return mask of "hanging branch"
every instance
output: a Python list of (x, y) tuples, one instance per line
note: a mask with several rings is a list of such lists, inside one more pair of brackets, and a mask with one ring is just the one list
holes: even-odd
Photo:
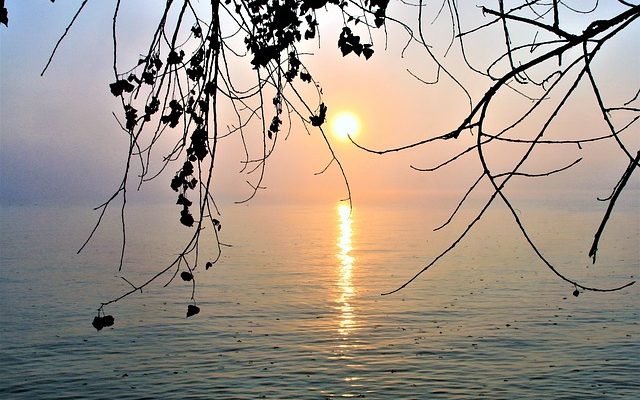
[(599, 241), (613, 209), (620, 194), (626, 185), (634, 170), (639, 167), (640, 151), (638, 151), (635, 158), (630, 162), (616, 186), (612, 196), (609, 201), (609, 204), (601, 222), (595, 234), (593, 242), (588, 254), (592, 259), (594, 264), (596, 261), (596, 255), (598, 248)]
[[(581, 143), (612, 139), (616, 141), (625, 157), (629, 157), (631, 161), (620, 181), (616, 184), (607, 209), (597, 232), (589, 255), (594, 261), (600, 236), (616, 201), (638, 163), (638, 157), (630, 157), (629, 150), (618, 134), (640, 119), (640, 111), (629, 106), (630, 102), (625, 103), (623, 107), (605, 107), (603, 100), (590, 67), (596, 54), (608, 40), (614, 37), (640, 16), (640, 6), (628, 4), (628, 9), (608, 20), (593, 21), (581, 34), (572, 34), (562, 29), (558, 15), (558, 2), (554, 1), (549, 9), (549, 4), (535, 1), (522, 4), (531, 7), (538, 5), (544, 9), (533, 17), (513, 14), (523, 7), (518, 7), (506, 12), (503, 3), (499, 1), (500, 10), (496, 11), (483, 7), (483, 13), (496, 16), (501, 20), (510, 69), (498, 78), (488, 72), (505, 56), (498, 57), (484, 72), (472, 67), (465, 55), (463, 37), (487, 28), (495, 21), (464, 32), (460, 31), (458, 35), (463, 56), (469, 67), (483, 76), (491, 77), (496, 82), (489, 87), (455, 130), (442, 134), (438, 134), (407, 144), (380, 150), (373, 150), (354, 142), (357, 147), (371, 153), (382, 154), (427, 146), (432, 142), (456, 138), (464, 131), (473, 132), (472, 128), (477, 128), (476, 144), (430, 168), (411, 167), (417, 171), (432, 172), (458, 160), (463, 156), (475, 152), (479, 157), (482, 167), (482, 174), (467, 190), (447, 220), (434, 230), (440, 230), (452, 221), (470, 194), (486, 176), (493, 187), (493, 192), (480, 210), (456, 239), (442, 252), (399, 287), (383, 294), (387, 295), (403, 289), (423, 273), (438, 262), (462, 241), (475, 224), (482, 218), (495, 198), (499, 196), (506, 205), (529, 246), (543, 263), (558, 277), (575, 287), (573, 294), (578, 297), (580, 290), (600, 292), (616, 291), (633, 285), (635, 280), (612, 288), (603, 288), (581, 284), (561, 273), (542, 253), (533, 241), (504, 191), (505, 186), (513, 177), (534, 175), (518, 172), (522, 165), (530, 158), (535, 147), (542, 144), (555, 145), (577, 144), (580, 149)], [(561, 69), (552, 72), (541, 82), (552, 82), (544, 92), (522, 116), (498, 134), (485, 133), (484, 124), (494, 97), (505, 88), (513, 89), (512, 83), (523, 85), (528, 81), (521, 79), (555, 56), (560, 60), (573, 48), (583, 48), (583, 54)], [(577, 140), (544, 140), (543, 136), (549, 126), (564, 109), (566, 102), (585, 76), (589, 79), (599, 107), (610, 130), (610, 134)], [(580, 63), (584, 64), (577, 77), (566, 91), (534, 139), (511, 138), (503, 137), (504, 133), (511, 131), (529, 117), (543, 102), (547, 102), (552, 90), (563, 90), (558, 84), (566, 78), (568, 72)], [(534, 52), (534, 43), (512, 47), (510, 31), (506, 20), (537, 28), (556, 35), (559, 39), (547, 42), (557, 46), (531, 59), (515, 63), (516, 51), (529, 45)], [(528, 149), (509, 173), (496, 173), (491, 171), (484, 149), (493, 142), (528, 144)], [(616, 129), (609, 115), (610, 110), (619, 108), (638, 114), (624, 128)], [(578, 160), (560, 169), (536, 176), (542, 176), (566, 170), (577, 164)], [(543, 16), (550, 12), (554, 18), (551, 25), (545, 24)], [(589, 43), (595, 43), (593, 50), (586, 50)], [(458, 11), (454, 6), (455, 19), (459, 21)], [(522, 91), (515, 91), (529, 99)]]
[[(616, 184), (588, 255), (595, 261), (598, 244), (616, 202), (638, 164), (638, 154), (624, 135), (640, 118), (640, 108), (635, 105), (640, 89), (633, 88), (635, 96), (623, 104), (607, 105), (591, 67), (602, 46), (625, 30), (640, 16), (640, 6), (619, 0), (620, 12), (608, 19), (595, 19), (600, 9), (597, 1), (592, 10), (575, 10), (561, 1), (524, 0), (509, 8), (500, 0), (497, 11), (484, 5), (478, 9), (484, 18), (477, 26), (466, 27), (459, 1), (443, 0), (434, 17), (427, 16), (424, 0), (411, 4), (404, 2), (397, 7), (409, 7), (415, 21), (404, 21), (387, 14), (389, 0), (214, 0), (196, 5), (190, 0), (167, 0), (150, 40), (137, 64), (120, 73), (118, 58), (119, 43), (128, 40), (115, 35), (122, 1), (115, 1), (112, 26), (114, 82), (109, 85), (111, 93), (120, 100), (121, 110), (115, 118), (129, 140), (123, 178), (114, 193), (95, 210), (99, 212), (96, 224), (79, 250), (83, 251), (94, 236), (112, 202), (121, 200), (120, 219), (122, 237), (119, 270), (126, 259), (126, 211), (128, 188), (133, 184), (140, 191), (145, 183), (173, 172), (169, 187), (176, 193), (179, 221), (191, 234), (176, 256), (138, 286), (121, 276), (129, 290), (101, 303), (93, 323), (97, 330), (113, 325), (114, 319), (104, 308), (134, 294), (166, 275), (170, 285), (177, 276), (191, 285), (187, 317), (198, 314), (196, 277), (202, 264), (210, 270), (220, 258), (224, 243), (220, 242), (221, 214), (214, 200), (218, 190), (212, 177), (219, 168), (217, 157), (227, 138), (237, 137), (244, 149), (238, 167), (249, 191), (239, 202), (249, 201), (262, 191), (265, 171), (282, 134), (290, 135), (294, 123), (322, 136), (328, 160), (319, 173), (337, 167), (344, 183), (345, 201), (353, 202), (347, 174), (323, 130), (329, 105), (324, 103), (320, 84), (313, 77), (299, 48), (304, 41), (319, 40), (320, 30), (317, 13), (334, 10), (343, 22), (337, 43), (342, 55), (372, 58), (374, 31), (383, 27), (387, 45), (387, 24), (395, 24), (407, 35), (400, 55), (417, 50), (436, 71), (430, 79), (412, 69), (405, 69), (421, 86), (451, 85), (468, 107), (466, 114), (447, 131), (426, 134), (419, 140), (382, 149), (372, 149), (349, 138), (356, 148), (379, 155), (427, 147), (434, 143), (476, 135), (475, 143), (428, 168), (410, 167), (423, 173), (439, 170), (475, 153), (482, 167), (478, 178), (467, 189), (440, 230), (458, 216), (467, 199), (484, 179), (493, 187), (483, 206), (448, 247), (391, 294), (405, 287), (456, 247), (499, 197), (507, 207), (527, 243), (545, 266), (575, 288), (574, 296), (581, 290), (612, 291), (631, 286), (634, 281), (611, 289), (585, 285), (561, 273), (533, 242), (504, 189), (514, 179), (541, 178), (573, 168), (582, 158), (542, 173), (521, 172), (537, 146), (561, 147), (615, 141), (621, 154), (630, 164)], [(580, 82), (587, 80), (609, 132), (573, 139), (544, 137), (551, 123), (567, 110), (565, 105)], [(530, 104), (501, 129), (491, 133), (487, 127), (497, 97), (505, 93), (525, 99)], [(484, 32), (493, 33), (504, 48), (483, 67), (477, 66), (467, 50), (474, 37)], [(527, 149), (511, 168), (492, 171), (489, 147), (516, 145)], [(442, 57), (428, 41), (427, 27), (443, 17), (451, 27), (451, 35), (442, 39), (446, 46)], [(560, 99), (532, 137), (519, 135), (518, 129), (553, 99)], [(457, 68), (450, 66), (449, 58), (454, 56), (480, 82), (488, 82), (486, 90), (477, 97)], [(48, 69), (57, 50), (88, 2), (84, 0), (57, 42), (42, 72)], [(593, 17), (583, 32), (570, 32), (567, 14)], [(251, 65), (253, 78), (238, 80), (236, 65)], [(161, 154), (158, 145), (163, 138), (171, 140), (172, 148)], [(629, 119), (620, 125), (614, 114), (624, 113)], [(0, 23), (8, 24), (4, 7), (0, 14)], [(202, 246), (205, 235), (216, 246)], [(310, 97), (302, 85), (312, 85)], [(130, 176), (136, 173), (138, 180), (132, 184)]]
[[(175, 172), (169, 186), (177, 193), (180, 223), (192, 231), (190, 238), (175, 258), (138, 286), (123, 278), (131, 288), (120, 295), (101, 303), (93, 325), (99, 330), (113, 324), (113, 317), (105, 314), (105, 308), (143, 289), (164, 275), (171, 275), (167, 285), (178, 276), (191, 285), (190, 303), (187, 308), (187, 318), (198, 313), (196, 273), (203, 262), (207, 271), (219, 260), (222, 244), (218, 235), (222, 227), (219, 211), (213, 200), (217, 191), (212, 178), (223, 137), (238, 135), (244, 147), (241, 173), (245, 175), (249, 192), (240, 202), (250, 201), (263, 187), (264, 173), (286, 119), (289, 133), (294, 122), (319, 128), (332, 165), (340, 170), (346, 194), (345, 199), (351, 206), (351, 192), (346, 172), (322, 129), (329, 108), (323, 103), (320, 87), (300, 58), (299, 45), (320, 35), (316, 11), (331, 7), (338, 10), (345, 20), (337, 43), (343, 55), (354, 55), (368, 59), (374, 55), (371, 31), (384, 26), (388, 0), (374, 0), (365, 4), (356, 2), (301, 0), (227, 0), (195, 5), (189, 0), (167, 0), (146, 51), (133, 68), (120, 72), (118, 57), (119, 43), (127, 40), (117, 36), (118, 16), (122, 8), (120, 0), (114, 6), (112, 28), (114, 82), (110, 84), (110, 92), (121, 101), (122, 113), (117, 120), (129, 139), (124, 175), (117, 190), (95, 210), (100, 211), (96, 224), (79, 251), (84, 250), (101, 224), (109, 206), (115, 201), (121, 200), (120, 219), (122, 237), (119, 270), (123, 269), (127, 245), (127, 222), (125, 216), (131, 172), (139, 165), (137, 188), (141, 189), (145, 182), (159, 178), (173, 166)], [(255, 81), (246, 89), (239, 85), (234, 74), (235, 64), (246, 63), (253, 67)], [(168, 154), (157, 154), (159, 140), (175, 131), (181, 132)], [(295, 85), (297, 81), (315, 86), (318, 106), (313, 106)], [(221, 131), (221, 108), (232, 109), (236, 121), (226, 125), (227, 132)], [(55, 53), (86, 4), (85, 0), (58, 42), (45, 69), (49, 66)], [(216, 244), (214, 253), (200, 244), (205, 232)], [(369, 42), (362, 39), (362, 32), (369, 36)], [(297, 116), (300, 121), (291, 121), (291, 115)], [(220, 22), (223, 17), (227, 20), (224, 26)]]

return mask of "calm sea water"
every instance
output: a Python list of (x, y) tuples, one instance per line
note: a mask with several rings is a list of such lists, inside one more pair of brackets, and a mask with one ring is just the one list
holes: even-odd
[[(387, 297), (379, 294), (397, 287), (447, 245), (466, 224), (465, 218), (435, 235), (431, 230), (444, 219), (444, 213), (422, 209), (356, 208), (351, 217), (334, 205), (309, 208), (252, 206), (228, 208), (222, 218), (224, 241), (231, 244), (214, 270), (197, 272), (199, 316), (184, 318), (192, 287), (180, 281), (162, 289), (163, 282), (106, 309), (117, 318), (115, 326), (96, 333), (90, 324), (98, 304), (126, 290), (128, 285), (117, 276), (118, 245), (117, 226), (112, 219), (84, 254), (74, 254), (91, 227), (92, 214), (84, 208), (2, 207), (0, 249), (0, 397), (11, 399), (81, 398), (85, 399), (192, 398), (272, 398), (283, 399), (348, 397), (382, 399), (463, 398), (633, 399), (640, 393), (639, 285), (616, 293), (571, 295), (573, 288), (555, 278), (531, 253), (508, 217), (497, 211), (490, 213), (481, 225), (443, 261), (403, 291)], [(535, 240), (562, 271), (585, 283), (610, 287), (640, 275), (638, 243), (640, 223), (638, 213), (619, 213), (605, 232), (597, 264), (592, 266), (586, 256), (599, 214), (538, 211), (523, 214)], [(131, 230), (125, 270), (127, 279), (138, 283), (176, 254), (183, 227), (159, 222), (175, 208), (130, 208)]]

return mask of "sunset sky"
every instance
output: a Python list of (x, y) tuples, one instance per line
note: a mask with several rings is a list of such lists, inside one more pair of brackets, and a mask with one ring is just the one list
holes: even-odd
[[(113, 82), (111, 30), (112, 2), (90, 2), (63, 43), (45, 76), (39, 77), (51, 51), (81, 1), (60, 2), (53, 5), (46, 1), (29, 2), (8, 0), (9, 28), (0, 27), (0, 202), (4, 204), (98, 204), (116, 188), (123, 171), (127, 142), (111, 113), (120, 113), (118, 101), (110, 94), (108, 84)], [(374, 35), (375, 54), (369, 62), (351, 55), (343, 59), (336, 45), (340, 27), (335, 13), (320, 19), (321, 48), (316, 41), (302, 47), (315, 55), (302, 58), (314, 77), (322, 85), (330, 123), (323, 126), (348, 174), (355, 202), (438, 204), (458, 198), (481, 173), (476, 154), (435, 173), (419, 173), (409, 167), (431, 167), (476, 141), (474, 136), (397, 153), (381, 156), (365, 153), (333, 134), (331, 121), (340, 112), (350, 112), (359, 119), (358, 143), (376, 149), (399, 146), (453, 129), (468, 110), (467, 100), (446, 80), (439, 86), (426, 86), (406, 70), (425, 80), (433, 79), (435, 69), (423, 50), (414, 45), (401, 57), (407, 36), (398, 26), (389, 26), (387, 50), (384, 36), (379, 32)], [(542, 150), (528, 165), (527, 171), (536, 172), (558, 168), (584, 156), (583, 162), (568, 172), (542, 180), (513, 182), (512, 196), (571, 204), (579, 199), (595, 203), (595, 196), (606, 197), (628, 163), (612, 141), (595, 145), (557, 147)], [(269, 189), (259, 192), (257, 202), (326, 202), (332, 204), (346, 195), (339, 175), (334, 167), (321, 176), (315, 176), (331, 159), (317, 130), (307, 135), (299, 122), (294, 122), (292, 135), (279, 143), (275, 154), (269, 161), (264, 185)], [(607, 99), (630, 99), (640, 85), (640, 48), (632, 42), (640, 36), (640, 23), (636, 22), (604, 48), (594, 68)], [(149, 40), (148, 33), (157, 19), (158, 2), (149, 0), (123, 3), (120, 42), (121, 60), (135, 60)], [(606, 127), (587, 90), (580, 90), (550, 131), (563, 137), (585, 137), (606, 134)], [(230, 171), (220, 176), (217, 197), (223, 201), (241, 200), (250, 192), (238, 158), (232, 150), (220, 165)], [(470, 74), (459, 61), (459, 53), (455, 47), (445, 61), (477, 98), (486, 88), (489, 80)], [(497, 99), (492, 121), (496, 126), (513, 120), (517, 109), (528, 102), (512, 93)], [(174, 195), (169, 186), (169, 173), (145, 187), (143, 193), (133, 199), (172, 202)], [(426, 36), (436, 54), (442, 56), (450, 39), (448, 19), (442, 18), (427, 30)], [(499, 53), (501, 43), (480, 37), (468, 51), (483, 65), (487, 55)], [(508, 163), (516, 147), (497, 147), (492, 159), (497, 165)], [(482, 14), (474, 7), (463, 12), (463, 27), (479, 26)], [(392, 7), (389, 13), (414, 25), (415, 9)], [(635, 151), (640, 143), (637, 124), (626, 133), (627, 143)], [(628, 203), (638, 196), (639, 180), (636, 175), (623, 199)], [(610, 1), (602, 7), (602, 18), (614, 15), (620, 8)], [(575, 33), (585, 28), (576, 21)], [(131, 66), (122, 61), (120, 69)]]
[[(390, 0), (382, 28), (345, 17), (335, 4), (314, 0), (264, 0), (250, 12), (253, 0), (6, 0), (8, 27), (0, 24), (0, 366), (0, 397), (17, 398), (186, 398), (317, 398), (409, 399), (414, 398), (637, 398), (640, 249), (640, 168), (634, 168), (633, 157), (640, 157), (640, 0)], [(299, 16), (283, 6), (292, 6), (309, 18), (301, 26), (301, 36), (317, 17), (319, 36), (292, 46), (283, 32), (295, 35)], [(345, 24), (376, 52), (343, 57)], [(387, 0), (340, 1), (351, 12), (373, 11)], [(430, 141), (460, 128), (473, 109), (481, 110), (457, 138)], [(83, 3), (84, 8), (48, 64), (52, 51)], [(303, 64), (292, 84), (284, 84), (296, 58)], [(164, 31), (156, 35), (165, 7), (171, 5)], [(112, 35), (115, 6), (119, 7), (115, 51)], [(601, 109), (621, 132), (614, 139)], [(127, 170), (127, 191), (119, 189)], [(183, 29), (173, 34), (178, 19)]]

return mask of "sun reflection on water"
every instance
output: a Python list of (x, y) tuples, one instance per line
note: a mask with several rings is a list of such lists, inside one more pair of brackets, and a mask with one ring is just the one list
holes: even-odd
[(339, 219), (339, 235), (337, 241), (338, 251), (336, 255), (340, 263), (339, 276), (338, 281), (339, 297), (335, 300), (338, 304), (339, 316), (338, 315), (339, 323), (338, 332), (342, 335), (348, 335), (355, 327), (355, 311), (353, 306), (351, 305), (350, 300), (355, 294), (355, 289), (352, 283), (352, 275), (355, 258), (350, 255), (352, 248), (352, 230), (351, 209), (348, 205), (340, 204), (337, 208)]

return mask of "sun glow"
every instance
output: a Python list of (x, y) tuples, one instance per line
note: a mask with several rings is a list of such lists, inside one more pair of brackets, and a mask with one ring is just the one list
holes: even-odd
[(334, 116), (332, 122), (331, 126), (335, 137), (341, 140), (348, 140), (348, 136), (355, 137), (358, 133), (360, 129), (360, 123), (359, 119), (357, 115), (349, 111), (342, 111)]
[(336, 300), (339, 313), (339, 325), (338, 332), (342, 335), (347, 335), (356, 327), (355, 316), (355, 309), (349, 300), (354, 296), (356, 291), (352, 283), (352, 272), (355, 260), (350, 254), (352, 246), (351, 208), (348, 205), (340, 204), (337, 209), (339, 217), (339, 222), (340, 234), (337, 240), (338, 251), (336, 255), (340, 262), (338, 285), (339, 291), (339, 296)]

